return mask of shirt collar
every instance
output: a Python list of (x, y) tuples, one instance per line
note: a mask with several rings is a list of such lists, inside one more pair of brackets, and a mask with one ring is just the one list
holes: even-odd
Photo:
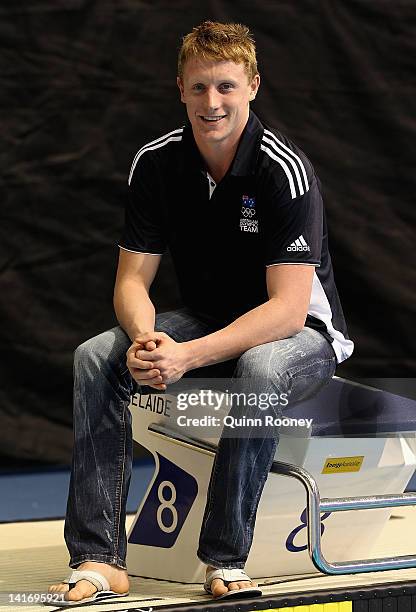
[(264, 128), (259, 119), (254, 112), (250, 110), (249, 118), (241, 136), (239, 144), (233, 161), (231, 166), (230, 173), (235, 176), (246, 176), (254, 173), (260, 148), (260, 142), (263, 135)]
[[(254, 173), (260, 148), (260, 142), (263, 134), (264, 128), (258, 117), (250, 109), (249, 118), (241, 136), (236, 153), (229, 171), (229, 174), (236, 176), (246, 176)], [(186, 123), (183, 135), (183, 139), (187, 156), (189, 162), (196, 165), (205, 175), (206, 171), (205, 164), (194, 139), (190, 122)]]

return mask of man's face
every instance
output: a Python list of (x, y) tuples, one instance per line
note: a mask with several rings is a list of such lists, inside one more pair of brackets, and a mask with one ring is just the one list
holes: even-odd
[(249, 101), (254, 99), (259, 86), (260, 78), (258, 74), (250, 83), (243, 64), (237, 64), (231, 61), (203, 61), (192, 57), (185, 63), (182, 80), (178, 77), (177, 81), (181, 94), (181, 101), (186, 104), (187, 112), (195, 137), (199, 142), (212, 143), (224, 143), (228, 140), (232, 143), (240, 136), (247, 122), (249, 113)]

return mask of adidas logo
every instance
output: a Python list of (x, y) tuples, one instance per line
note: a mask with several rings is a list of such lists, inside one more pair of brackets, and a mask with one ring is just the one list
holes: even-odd
[(310, 247), (309, 246), (306, 242), (302, 235), (300, 237), (293, 242), (287, 247), (287, 251), (310, 251)]

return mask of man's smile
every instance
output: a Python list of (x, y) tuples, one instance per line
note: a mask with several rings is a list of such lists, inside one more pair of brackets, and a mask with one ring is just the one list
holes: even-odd
[(226, 117), (228, 115), (199, 115), (199, 118), (205, 122), (208, 123), (214, 123), (218, 122), (222, 119)]

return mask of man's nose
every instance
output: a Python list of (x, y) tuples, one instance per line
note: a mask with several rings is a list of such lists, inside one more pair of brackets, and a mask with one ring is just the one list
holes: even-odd
[(220, 95), (216, 88), (208, 88), (206, 98), (206, 102), (210, 112), (211, 112), (219, 108), (221, 105)]

